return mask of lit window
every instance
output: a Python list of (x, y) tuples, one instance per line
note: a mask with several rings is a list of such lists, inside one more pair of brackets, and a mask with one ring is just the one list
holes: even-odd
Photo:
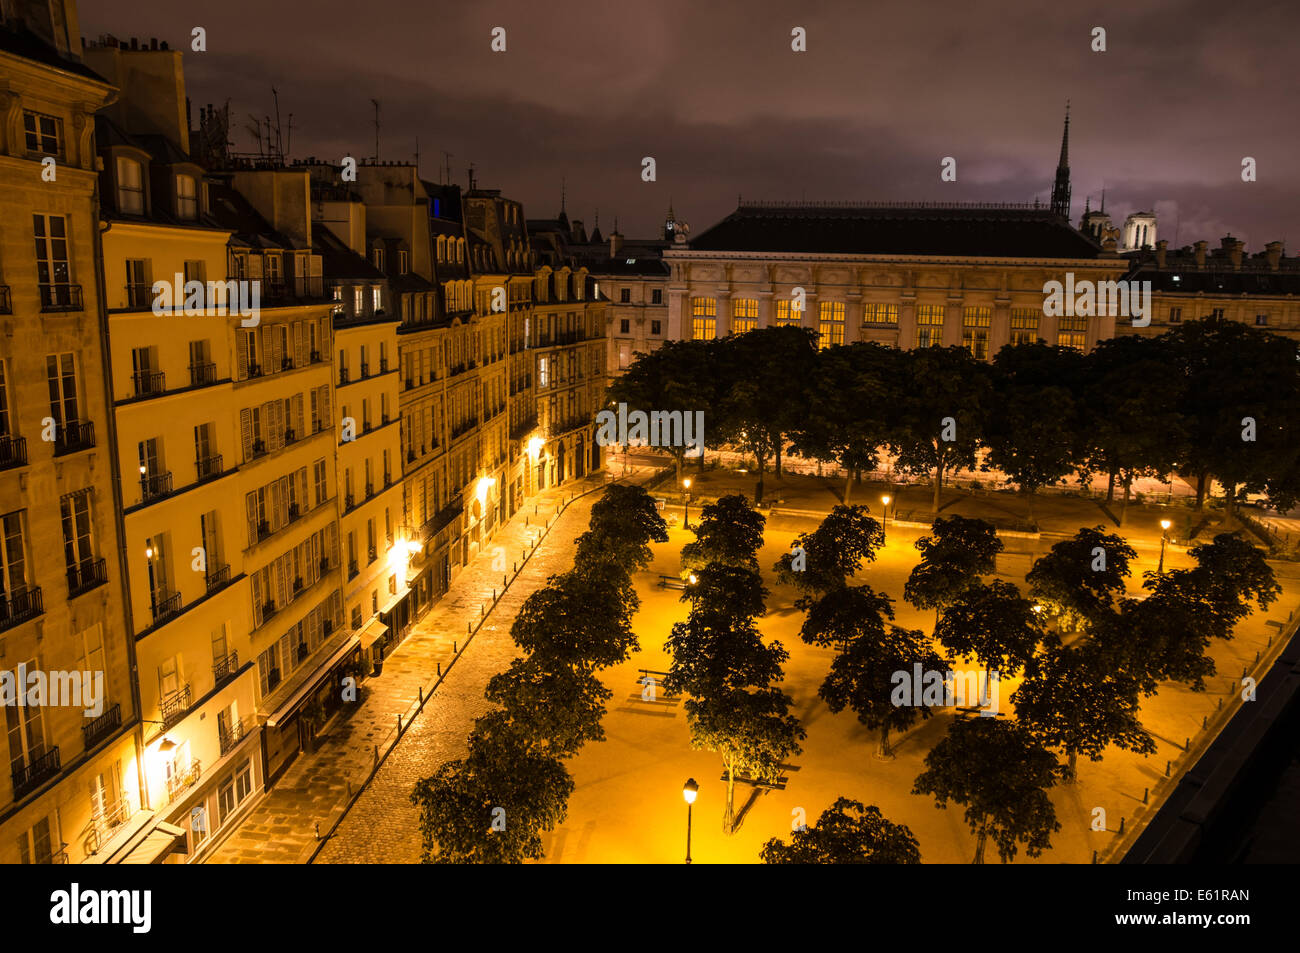
[[(758, 300), (742, 298), (733, 300), (732, 333), (742, 333), (757, 328), (758, 308)], [(657, 328), (654, 333), (658, 333)]]
[(818, 343), (819, 347), (824, 348), (834, 345), (842, 345), (844, 340), (845, 306), (843, 302), (824, 301), (819, 303), (819, 332)]
[(802, 312), (794, 308), (792, 300), (788, 299), (776, 301), (776, 326), (799, 326), (802, 322)]
[(988, 357), (989, 328), (991, 323), (991, 309), (987, 307), (968, 307), (963, 309), (963, 345), (975, 359), (984, 360)]
[(118, 157), (116, 161), (118, 209), (121, 214), (144, 214), (144, 193), (142, 182), (140, 163), (125, 157)]
[(697, 340), (711, 340), (717, 337), (717, 298), (693, 298), (692, 303), (692, 339)]
[(863, 325), (896, 327), (898, 323), (898, 304), (885, 304), (869, 303), (864, 306)]
[(1059, 317), (1058, 334), (1058, 342), (1060, 346), (1083, 350), (1086, 345), (1087, 316), (1063, 316)]
[(1035, 343), (1039, 339), (1038, 334), (1041, 311), (1033, 309), (1013, 309), (1010, 314), (1010, 343), (1015, 345)]
[(192, 220), (198, 217), (198, 207), (196, 185), (195, 179), (191, 176), (179, 174), (176, 178), (177, 196), (177, 211), (178, 217), (184, 220)]
[(916, 342), (917, 347), (938, 346), (942, 344), (944, 319), (944, 305), (922, 305), (917, 307), (916, 328), (917, 337)]

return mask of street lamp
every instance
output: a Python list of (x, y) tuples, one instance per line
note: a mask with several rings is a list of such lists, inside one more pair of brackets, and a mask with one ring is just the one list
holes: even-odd
[(891, 496), (887, 494), (881, 496), (883, 510), (882, 543), (887, 533), (888, 507), (891, 501)]
[(683, 485), (685, 492), (684, 513), (683, 528), (689, 528), (689, 509), (691, 478), (688, 477), (683, 479)]
[(1158, 567), (1158, 575), (1163, 575), (1163, 563), (1168, 536), (1168, 531), (1172, 525), (1170, 519), (1163, 519), (1159, 522), (1162, 528), (1161, 546)]
[(692, 861), (690, 856), (691, 834), (692, 806), (696, 798), (699, 786), (692, 777), (685, 784), (683, 790), (683, 795), (688, 807), (687, 844), (687, 850), (685, 863), (689, 865)]

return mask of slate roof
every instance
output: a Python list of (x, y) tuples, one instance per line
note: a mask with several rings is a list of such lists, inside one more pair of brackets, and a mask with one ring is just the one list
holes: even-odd
[(79, 61), (65, 57), (24, 26), (16, 29), (0, 24), (0, 51), (20, 57), (85, 78), (106, 86), (111, 86), (109, 81)]
[(918, 203), (911, 205), (743, 205), (720, 222), (689, 241), (690, 250), (786, 253), (942, 256), (959, 257), (1050, 258), (1094, 259), (1103, 256), (1101, 247), (1046, 208), (1027, 206), (952, 206)]
[(1192, 294), (1200, 293), (1217, 296), (1242, 294), (1271, 296), (1300, 295), (1300, 270), (1226, 270), (1221, 267), (1197, 270), (1193, 262), (1186, 268), (1171, 263), (1161, 270), (1152, 262), (1144, 262), (1134, 267), (1125, 277), (1130, 280), (1151, 281), (1153, 291)]
[(387, 277), (369, 261), (351, 250), (325, 226), (315, 222), (312, 229), (313, 241), (313, 250), (321, 255), (323, 276), (327, 279), (355, 279), (369, 281), (382, 280)]

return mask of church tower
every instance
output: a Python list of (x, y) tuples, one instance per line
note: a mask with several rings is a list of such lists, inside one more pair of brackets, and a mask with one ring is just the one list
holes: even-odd
[(1071, 192), (1068, 159), (1069, 113), (1069, 105), (1067, 100), (1063, 134), (1059, 159), (1052, 191), (1050, 205), (1052, 212), (1068, 221), (1070, 217), (1070, 200)]

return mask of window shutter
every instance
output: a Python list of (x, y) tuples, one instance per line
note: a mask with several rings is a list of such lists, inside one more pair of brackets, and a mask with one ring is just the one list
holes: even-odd
[(293, 426), (297, 435), (300, 439), (305, 435), (304, 426), (304, 408), (303, 395), (300, 393), (294, 395), (292, 399), (293, 413)]
[(248, 343), (251, 336), (250, 332), (239, 331), (237, 335), (236, 347), (237, 353), (238, 368), (237, 379), (242, 380), (247, 379), (248, 375)]
[(256, 493), (251, 492), (246, 495), (246, 509), (248, 524), (248, 531), (249, 545), (252, 546), (257, 542), (257, 516)]
[(246, 408), (241, 410), (240, 414), (241, 428), (241, 436), (243, 452), (243, 458), (246, 463), (252, 456), (253, 431), (252, 424), (252, 410)]
[(295, 355), (295, 365), (300, 367), (309, 364), (309, 351), (305, 324), (298, 322), (293, 325), (293, 339)]
[(264, 601), (263, 578), (263, 573), (260, 571), (253, 574), (251, 578), (251, 587), (253, 602), (253, 612), (255, 625), (259, 626), (263, 623), (262, 613), (262, 609)]

